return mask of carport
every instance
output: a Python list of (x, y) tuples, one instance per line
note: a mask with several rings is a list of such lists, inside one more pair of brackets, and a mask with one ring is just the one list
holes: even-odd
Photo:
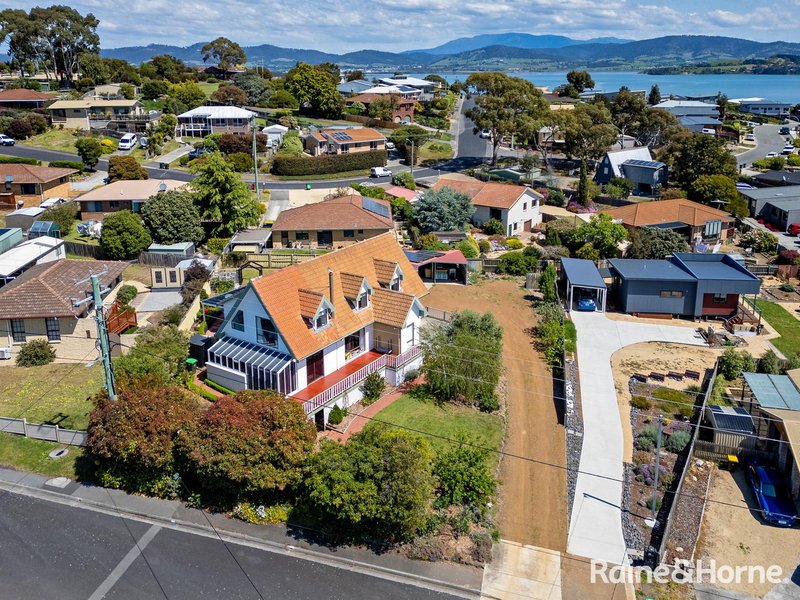
[(607, 286), (594, 262), (590, 260), (569, 258), (561, 258), (562, 275), (566, 284), (566, 297), (568, 301), (568, 310), (572, 310), (574, 292), (575, 288), (596, 291), (596, 303), (598, 312), (606, 312)]

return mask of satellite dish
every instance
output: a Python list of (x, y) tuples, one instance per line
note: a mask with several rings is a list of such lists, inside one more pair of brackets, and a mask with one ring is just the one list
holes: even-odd
[(166, 183), (163, 182), (159, 184), (158, 190), (159, 192), (163, 192), (167, 190), (167, 186)]

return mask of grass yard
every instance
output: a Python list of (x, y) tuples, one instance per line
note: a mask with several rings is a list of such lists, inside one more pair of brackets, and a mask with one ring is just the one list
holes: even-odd
[(419, 160), (441, 160), (450, 159), (452, 152), (452, 148), (449, 143), (430, 141), (422, 145), (419, 149)]
[(38, 147), (53, 150), (74, 153), (76, 153), (75, 142), (76, 138), (73, 134), (72, 130), (64, 129), (57, 129), (53, 128), (42, 134), (17, 142), (21, 145)]
[(67, 429), (87, 429), (91, 404), (88, 397), (103, 388), (103, 372), (100, 364), (87, 368), (81, 363), (61, 364), (53, 363), (40, 367), (23, 368), (19, 367), (0, 367), (0, 416), (19, 418), (24, 418), (34, 423), (56, 424)]
[(0, 466), (32, 472), (51, 477), (62, 476), (77, 480), (76, 462), (80, 460), (84, 453), (82, 448), (74, 446), (68, 446), (70, 452), (65, 456), (57, 460), (49, 459), (48, 454), (54, 449), (64, 447), (62, 444), (30, 439), (23, 436), (5, 433), (0, 433)]
[(800, 352), (800, 321), (778, 304), (776, 303), (764, 300), (757, 300), (757, 305), (762, 311), (763, 318), (779, 333), (781, 337), (771, 340), (775, 347), (788, 357)]
[(206, 82), (201, 82), (198, 84), (208, 98), (220, 87), (221, 83), (219, 82), (210, 83)]
[(77, 229), (78, 221), (74, 222), (70, 231), (67, 235), (62, 236), (62, 240), (74, 242), (83, 243), (89, 245), (99, 246), (99, 238), (89, 236), (85, 236), (79, 233)]
[[(502, 436), (502, 423), (499, 415), (480, 412), (476, 409), (447, 403), (439, 403), (431, 399), (422, 399), (406, 394), (376, 415), (374, 423), (381, 421), (409, 428), (424, 434), (433, 434), (424, 436), (430, 444), (435, 453), (445, 452), (454, 445), (444, 438), (457, 439), (463, 436), (468, 442), (494, 450), (499, 450)], [(498, 456), (493, 452), (488, 459), (492, 465), (497, 464)]]
[(136, 281), (148, 286), (152, 285), (151, 275), (151, 271), (149, 266), (137, 263), (134, 263), (126, 267), (123, 273), (123, 280), (131, 280)]

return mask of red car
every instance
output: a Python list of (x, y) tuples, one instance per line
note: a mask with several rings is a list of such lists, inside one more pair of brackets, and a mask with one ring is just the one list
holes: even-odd
[(794, 223), (789, 225), (787, 232), (791, 235), (799, 235), (800, 233), (800, 223)]

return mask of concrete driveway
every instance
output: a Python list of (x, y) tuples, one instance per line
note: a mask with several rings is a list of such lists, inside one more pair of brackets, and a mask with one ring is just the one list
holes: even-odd
[(577, 328), (577, 344), (584, 431), (580, 465), (570, 523), (567, 548), (569, 553), (615, 564), (627, 564), (627, 559), (621, 521), (621, 509), (624, 441), (611, 365), (611, 356), (625, 346), (644, 342), (659, 341), (705, 346), (703, 339), (691, 328), (657, 324), (627, 322), (611, 320), (601, 313), (585, 313), (573, 311), (571, 317)]

